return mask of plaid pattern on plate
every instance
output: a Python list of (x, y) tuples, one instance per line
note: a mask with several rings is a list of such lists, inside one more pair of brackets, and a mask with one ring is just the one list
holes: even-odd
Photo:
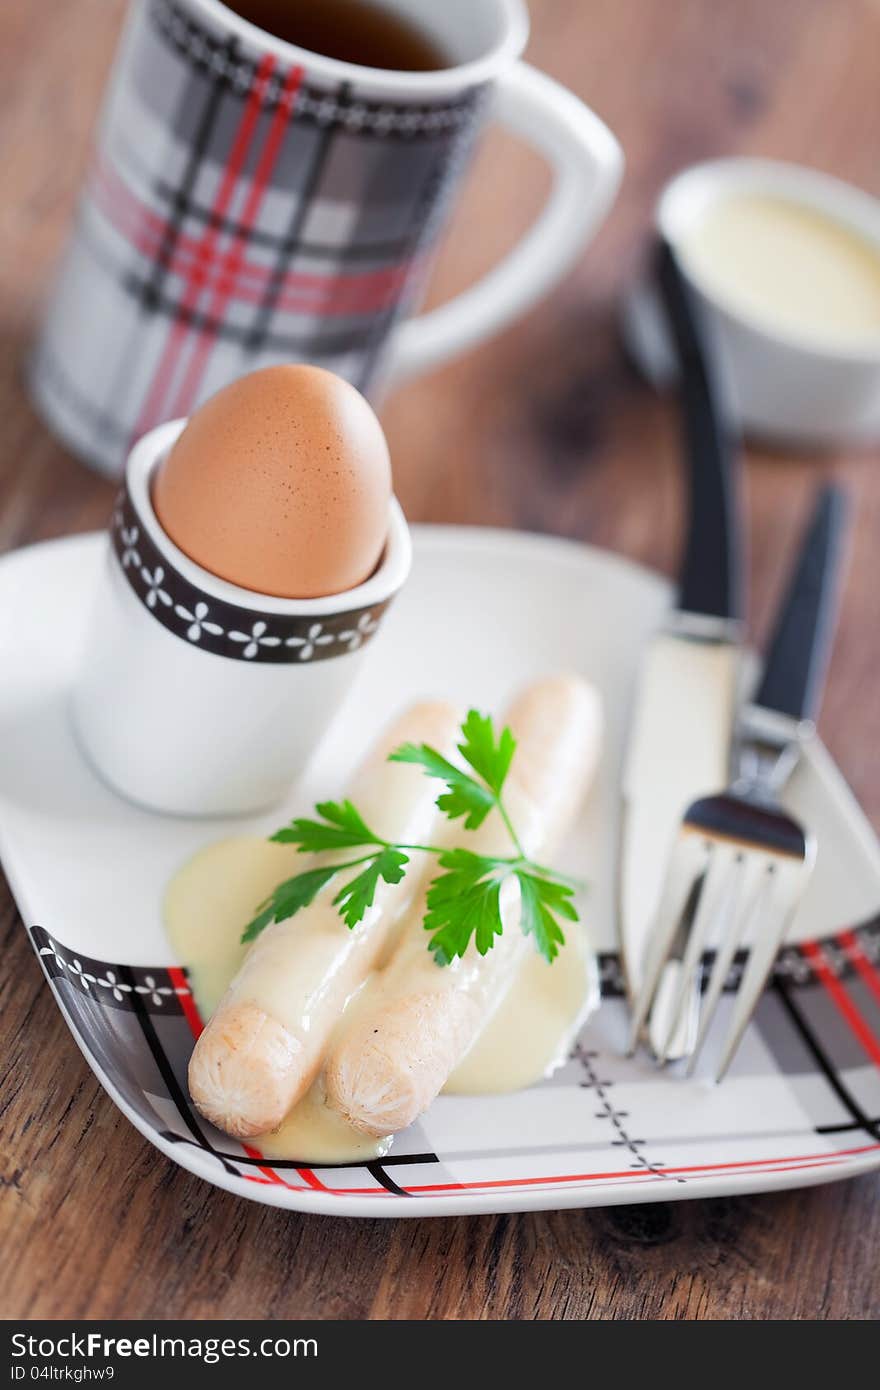
[(315, 87), (308, 73), (195, 20), (184, 0), (138, 0), (126, 28), (103, 109), (75, 232), (65, 258), (32, 369), (33, 394), (49, 421), (77, 452), (107, 471), (118, 473), (132, 441), (157, 423), (184, 415), (228, 381), (254, 368), (285, 360), (308, 360), (333, 369), (364, 390), (375, 376), (389, 332), (418, 299), (427, 263), (484, 108), (485, 88), (469, 88), (457, 100), (421, 105), (376, 103), (347, 83), (332, 89)]
[[(462, 1210), (460, 1197), (542, 1192), (571, 1194), (558, 1203), (594, 1204), (597, 1190), (619, 1188), (606, 1202), (700, 1195), (701, 1180), (714, 1177), (749, 1178), (757, 1191), (765, 1175), (859, 1170), (863, 1162), (880, 1163), (880, 920), (822, 941), (785, 948), (724, 1083), (716, 1088), (700, 1073), (691, 1081), (673, 1079), (643, 1056), (624, 1057), (629, 1022), (618, 956), (601, 956), (602, 1005), (585, 1027), (564, 1066), (529, 1091), (483, 1096), (443, 1095), (419, 1121), (396, 1138), (390, 1153), (369, 1163), (336, 1165), (267, 1158), (257, 1147), (224, 1136), (205, 1122), (189, 1101), (186, 1073), (193, 1042), (203, 1026), (184, 970), (177, 967), (136, 968), (91, 960), (66, 948), (39, 926), (31, 930), (32, 943), (82, 1049), (110, 1078), (148, 1136), (183, 1160), (183, 1151), (197, 1149), (211, 1162), (204, 1174), (247, 1197), (255, 1184), (287, 1190), (280, 1204), (306, 1210), (318, 1193), (337, 1198), (384, 1198), (397, 1213), (414, 1198), (446, 1197), (452, 1210)], [(715, 1036), (723, 1036), (726, 1019), (720, 1018)]]

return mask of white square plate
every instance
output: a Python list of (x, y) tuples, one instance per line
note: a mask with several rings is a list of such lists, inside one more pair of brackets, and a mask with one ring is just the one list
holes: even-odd
[[(414, 575), (370, 650), (361, 678), (288, 805), (268, 816), (221, 822), (156, 816), (119, 800), (85, 765), (71, 737), (66, 707), (84, 620), (106, 541), (96, 535), (46, 544), (8, 556), (0, 565), (0, 847), (9, 882), (62, 1012), (92, 1069), (133, 1124), (173, 1161), (238, 1195), (280, 1206), (331, 1214), (417, 1216), (599, 1205), (755, 1191), (833, 1180), (880, 1166), (880, 855), (874, 835), (821, 745), (798, 771), (791, 802), (818, 833), (821, 853), (808, 898), (727, 1080), (720, 1087), (658, 1071), (645, 1057), (621, 1057), (627, 1015), (617, 948), (614, 894), (620, 763), (635, 670), (641, 648), (670, 601), (666, 582), (616, 557), (568, 542), (499, 531), (416, 527)], [(446, 696), (492, 710), (528, 679), (557, 669), (577, 669), (596, 682), (605, 697), (608, 731), (598, 786), (563, 855), (563, 865), (592, 881), (583, 913), (600, 961), (604, 997), (567, 1064), (547, 1081), (527, 1091), (490, 1097), (442, 1096), (382, 1161), (339, 1169), (272, 1161), (209, 1128), (187, 1103), (185, 1069), (198, 1019), (186, 979), (163, 934), (159, 903), (170, 874), (195, 850), (222, 834), (269, 832), (293, 811), (337, 790), (344, 771), (391, 713), (419, 695)]]

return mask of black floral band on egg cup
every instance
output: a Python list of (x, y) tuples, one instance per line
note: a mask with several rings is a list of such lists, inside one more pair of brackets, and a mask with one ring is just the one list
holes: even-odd
[(325, 616), (285, 615), (227, 602), (200, 589), (179, 573), (155, 544), (140, 520), (127, 487), (123, 485), (110, 525), (112, 545), (123, 576), (135, 596), (157, 622), (180, 639), (216, 655), (256, 663), (312, 663), (356, 652), (372, 638), (391, 599)]

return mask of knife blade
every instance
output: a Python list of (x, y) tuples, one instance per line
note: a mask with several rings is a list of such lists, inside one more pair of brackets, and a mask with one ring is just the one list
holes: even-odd
[[(719, 390), (697, 310), (671, 247), (662, 242), (657, 249), (655, 276), (680, 364), (679, 397), (688, 507), (677, 606), (642, 656), (624, 764), (619, 872), (619, 911), (622, 952), (630, 995), (639, 988), (646, 951), (665, 878), (667, 864), (683, 812), (697, 796), (727, 782), (741, 671), (741, 543), (737, 497), (738, 458), (721, 411)], [(696, 994), (673, 1041), (672, 1056), (685, 1056), (694, 1042), (698, 1020), (698, 998)], [(662, 1001), (677, 990), (677, 965), (686, 944), (682, 940), (664, 975), (657, 998), (657, 1015), (662, 1016)]]

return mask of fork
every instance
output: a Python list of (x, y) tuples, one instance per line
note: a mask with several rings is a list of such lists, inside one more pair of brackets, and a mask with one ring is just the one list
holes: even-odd
[(659, 1062), (665, 1063), (682, 1033), (683, 1017), (699, 988), (704, 952), (713, 944), (716, 951), (698, 1021), (683, 1052), (690, 1052), (687, 1075), (693, 1070), (716, 1012), (739, 947), (749, 947), (714, 1076), (719, 1082), (729, 1066), (806, 889), (818, 849), (813, 835), (780, 805), (779, 796), (815, 729), (814, 721), (832, 638), (844, 508), (842, 491), (830, 484), (820, 491), (780, 613), (758, 692), (740, 713), (734, 737), (734, 778), (727, 791), (696, 800), (686, 810), (670, 862), (649, 947), (643, 985), (634, 1003), (628, 1051), (632, 1054), (649, 1014), (651, 1039)]

